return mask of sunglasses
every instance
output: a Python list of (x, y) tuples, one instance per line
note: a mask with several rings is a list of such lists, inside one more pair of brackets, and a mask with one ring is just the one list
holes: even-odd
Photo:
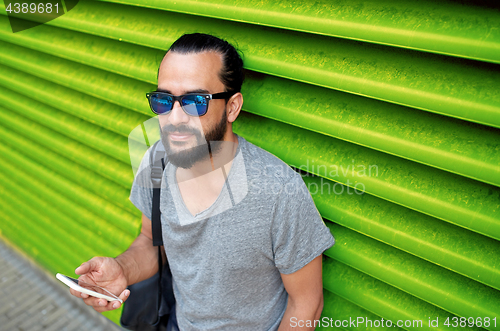
[(146, 97), (148, 98), (150, 107), (153, 112), (158, 115), (168, 114), (173, 108), (175, 102), (178, 101), (185, 113), (191, 116), (202, 116), (206, 114), (208, 110), (209, 100), (214, 99), (227, 99), (235, 93), (228, 92), (224, 92), (213, 94), (202, 94), (196, 93), (177, 96), (164, 92), (153, 91), (155, 92), (146, 93)]

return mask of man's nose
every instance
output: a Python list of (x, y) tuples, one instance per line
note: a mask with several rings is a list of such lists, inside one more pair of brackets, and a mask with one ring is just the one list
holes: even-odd
[(180, 102), (176, 100), (170, 113), (168, 119), (170, 124), (174, 126), (178, 126), (178, 125), (187, 123), (189, 120), (189, 115), (187, 115), (181, 107)]

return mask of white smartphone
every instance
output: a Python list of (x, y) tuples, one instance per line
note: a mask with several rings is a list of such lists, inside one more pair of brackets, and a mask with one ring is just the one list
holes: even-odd
[(80, 280), (76, 279), (57, 273), (56, 278), (71, 288), (75, 290), (89, 295), (94, 297), (106, 299), (108, 301), (120, 301), (120, 304), (124, 302), (119, 298), (104, 288), (99, 286), (86, 283)]

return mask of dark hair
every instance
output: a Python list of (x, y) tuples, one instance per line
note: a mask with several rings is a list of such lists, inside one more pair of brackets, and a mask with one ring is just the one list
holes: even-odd
[(185, 34), (178, 39), (170, 46), (169, 51), (175, 52), (183, 54), (190, 53), (195, 53), (207, 51), (214, 51), (222, 55), (222, 68), (219, 76), (227, 92), (237, 93), (241, 91), (241, 87), (244, 79), (243, 61), (236, 48), (226, 41), (217, 37), (211, 35), (199, 33), (194, 33), (192, 34)]

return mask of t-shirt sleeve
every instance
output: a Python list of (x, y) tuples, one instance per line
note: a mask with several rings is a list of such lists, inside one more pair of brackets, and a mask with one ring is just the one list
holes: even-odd
[(335, 240), (330, 231), (324, 223), (317, 209), (307, 188), (299, 174), (284, 184), (279, 194), (274, 207), (272, 233), (273, 239), (274, 261), (280, 273), (285, 274), (289, 274), (299, 270), (334, 244)]
[(150, 157), (151, 147), (145, 154), (142, 160), (135, 177), (133, 182), (129, 199), (144, 215), (151, 219), (152, 209), (152, 198), (153, 192), (151, 180), (151, 170)]

